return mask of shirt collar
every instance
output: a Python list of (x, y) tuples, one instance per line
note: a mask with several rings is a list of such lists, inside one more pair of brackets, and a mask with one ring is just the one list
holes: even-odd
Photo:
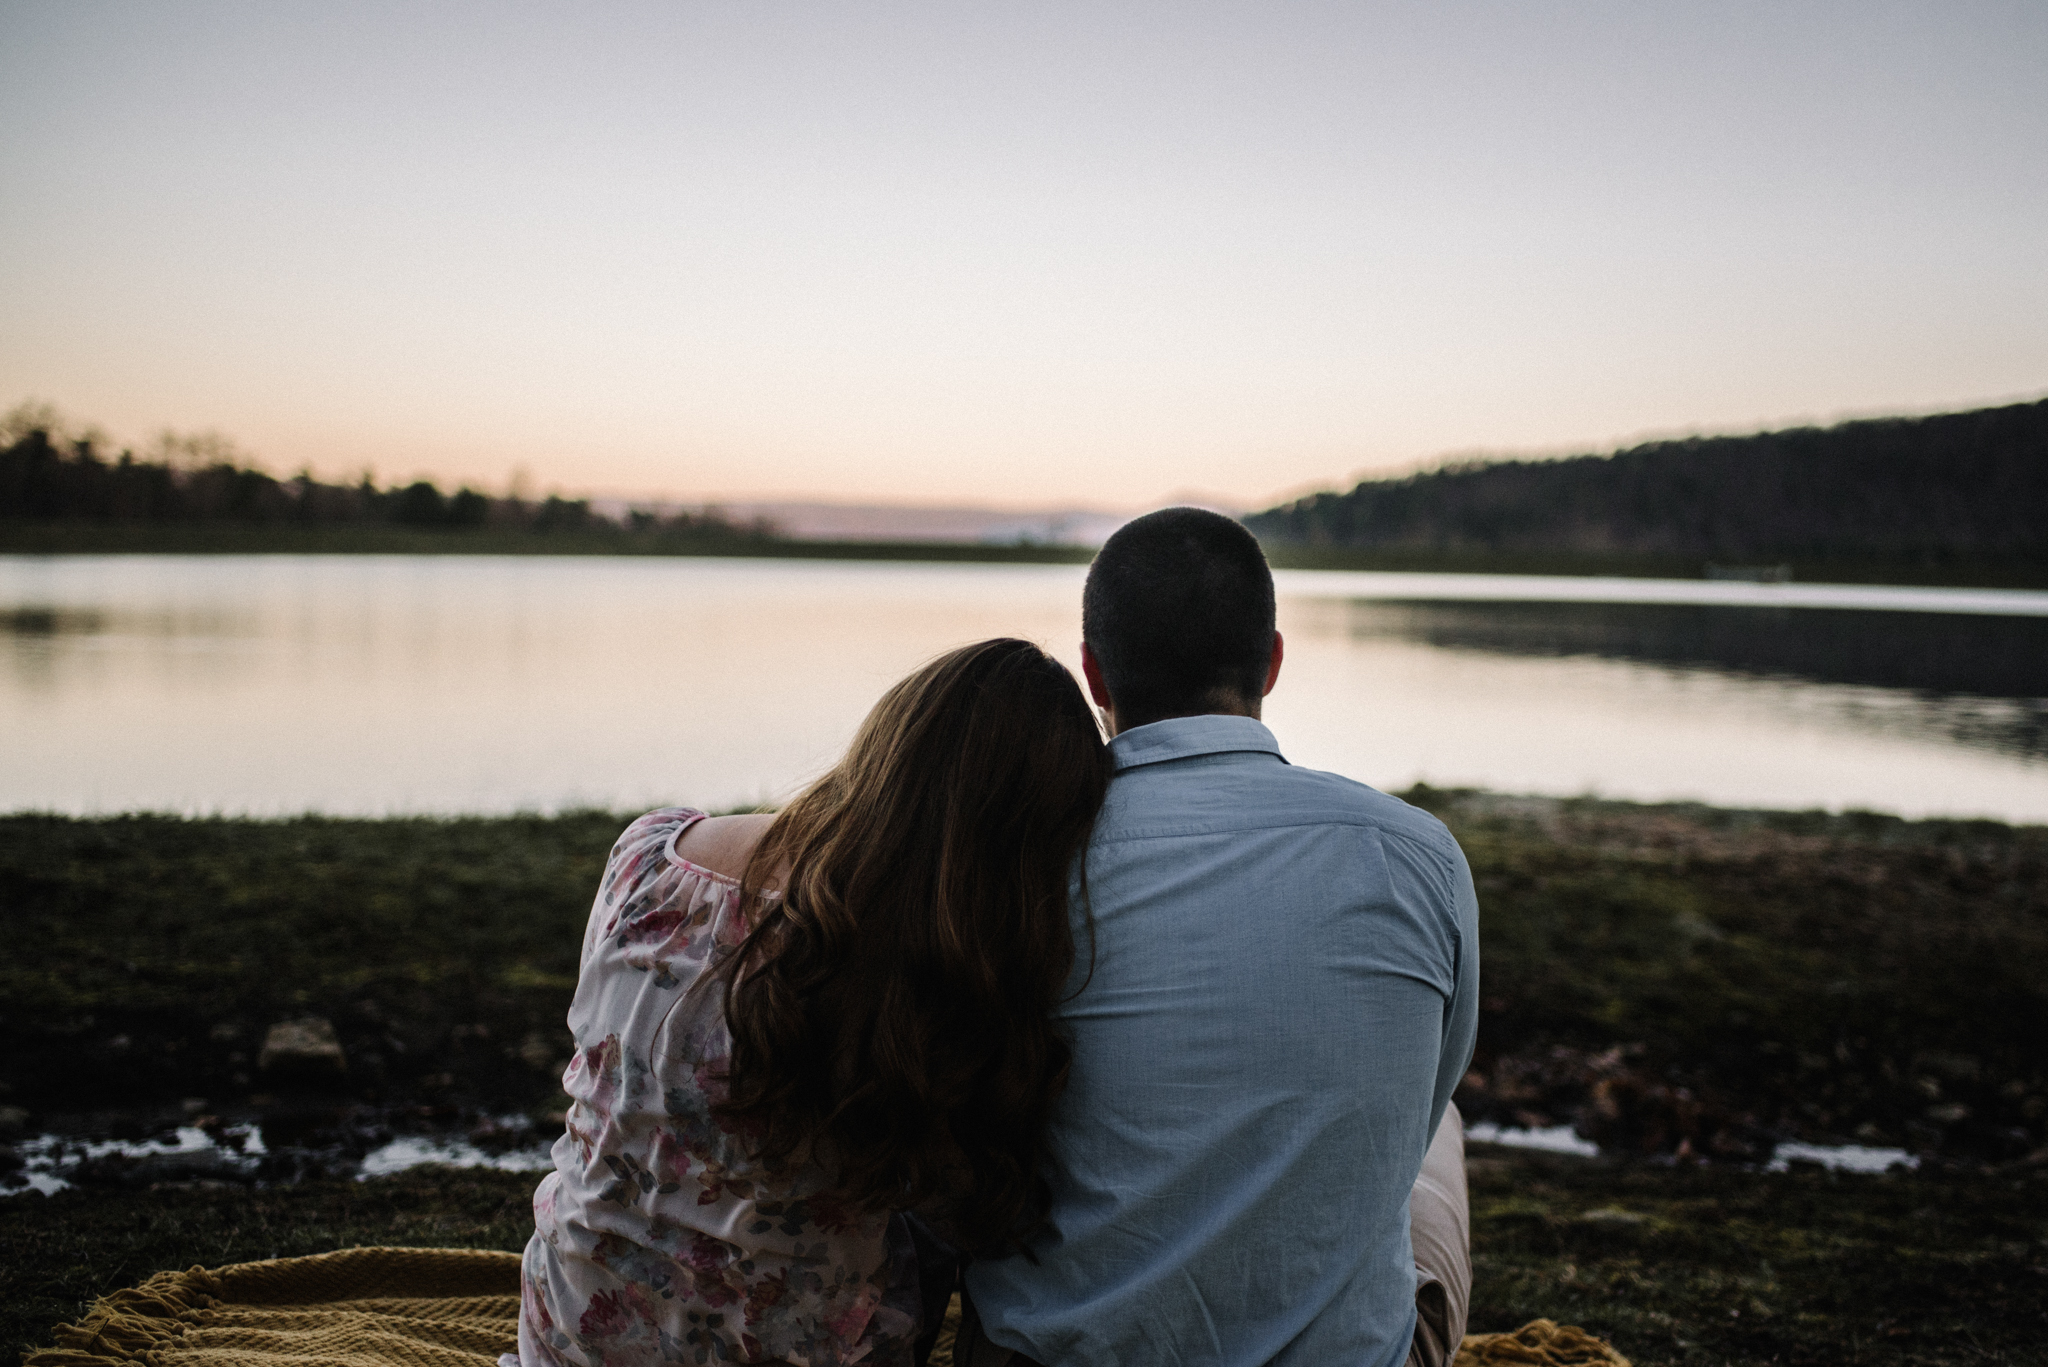
[(1126, 730), (1110, 740), (1110, 749), (1114, 769), (1118, 772), (1141, 766), (1206, 754), (1237, 752), (1265, 752), (1284, 759), (1274, 736), (1263, 723), (1250, 717), (1216, 714), (1192, 716), (1172, 718)]

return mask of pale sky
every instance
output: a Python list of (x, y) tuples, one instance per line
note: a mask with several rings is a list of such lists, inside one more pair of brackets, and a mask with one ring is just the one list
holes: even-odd
[(2004, 3), (887, 4), (125, 3), (0, 1), (0, 407), (36, 397), (139, 443), (159, 428), (224, 431), (275, 469), (504, 482), (521, 465), (540, 487), (669, 495), (1142, 506), (1193, 490), (1237, 506), (1455, 453), (1605, 449), (1634, 436), (1964, 406), (2048, 391), (2048, 4)]

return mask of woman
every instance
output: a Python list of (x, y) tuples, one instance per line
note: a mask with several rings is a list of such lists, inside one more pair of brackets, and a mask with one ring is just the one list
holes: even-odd
[(950, 1234), (971, 1249), (1014, 1247), (1048, 1205), (1040, 1170), (1044, 1123), (1066, 1076), (1069, 1054), (1050, 1017), (1075, 959), (1067, 885), (1108, 783), (1107, 751), (1075, 680), (1029, 642), (996, 639), (943, 655), (891, 689), (868, 716), (844, 760), (778, 815), (711, 818), (685, 808), (654, 811), (631, 824), (614, 847), (587, 926), (570, 1022), (578, 1048), (562, 1084), (573, 1101), (551, 1173), (535, 1193), (536, 1232), (525, 1253), (519, 1357), (525, 1367), (670, 1362), (909, 1363), (920, 1324), (917, 1255), (901, 1210), (942, 1211)]

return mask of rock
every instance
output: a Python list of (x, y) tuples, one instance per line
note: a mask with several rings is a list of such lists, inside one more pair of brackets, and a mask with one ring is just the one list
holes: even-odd
[(331, 1022), (322, 1017), (306, 1017), (298, 1020), (276, 1023), (269, 1028), (258, 1056), (258, 1069), (270, 1081), (312, 1084), (338, 1081), (347, 1069), (346, 1059)]

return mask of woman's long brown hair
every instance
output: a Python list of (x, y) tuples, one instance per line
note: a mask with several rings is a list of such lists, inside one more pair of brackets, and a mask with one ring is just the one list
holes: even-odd
[[(892, 688), (870, 713), (843, 761), (782, 811), (761, 839), (744, 874), (742, 896), (755, 927), (720, 971), (733, 1050), (722, 1120), (750, 1136), (771, 1168), (809, 1152), (832, 1174), (834, 1196), (865, 1209), (898, 1209), (942, 1201), (958, 1236), (973, 1249), (1014, 1248), (1044, 1217), (1050, 1199), (1042, 1174), (1047, 1120), (1067, 1077), (1072, 1052), (1052, 1016), (1075, 960), (1068, 882), (1106, 791), (1110, 762), (1091, 711), (1069, 671), (1030, 642), (998, 638), (944, 654)], [(787, 869), (782, 897), (763, 897), (763, 885)]]

